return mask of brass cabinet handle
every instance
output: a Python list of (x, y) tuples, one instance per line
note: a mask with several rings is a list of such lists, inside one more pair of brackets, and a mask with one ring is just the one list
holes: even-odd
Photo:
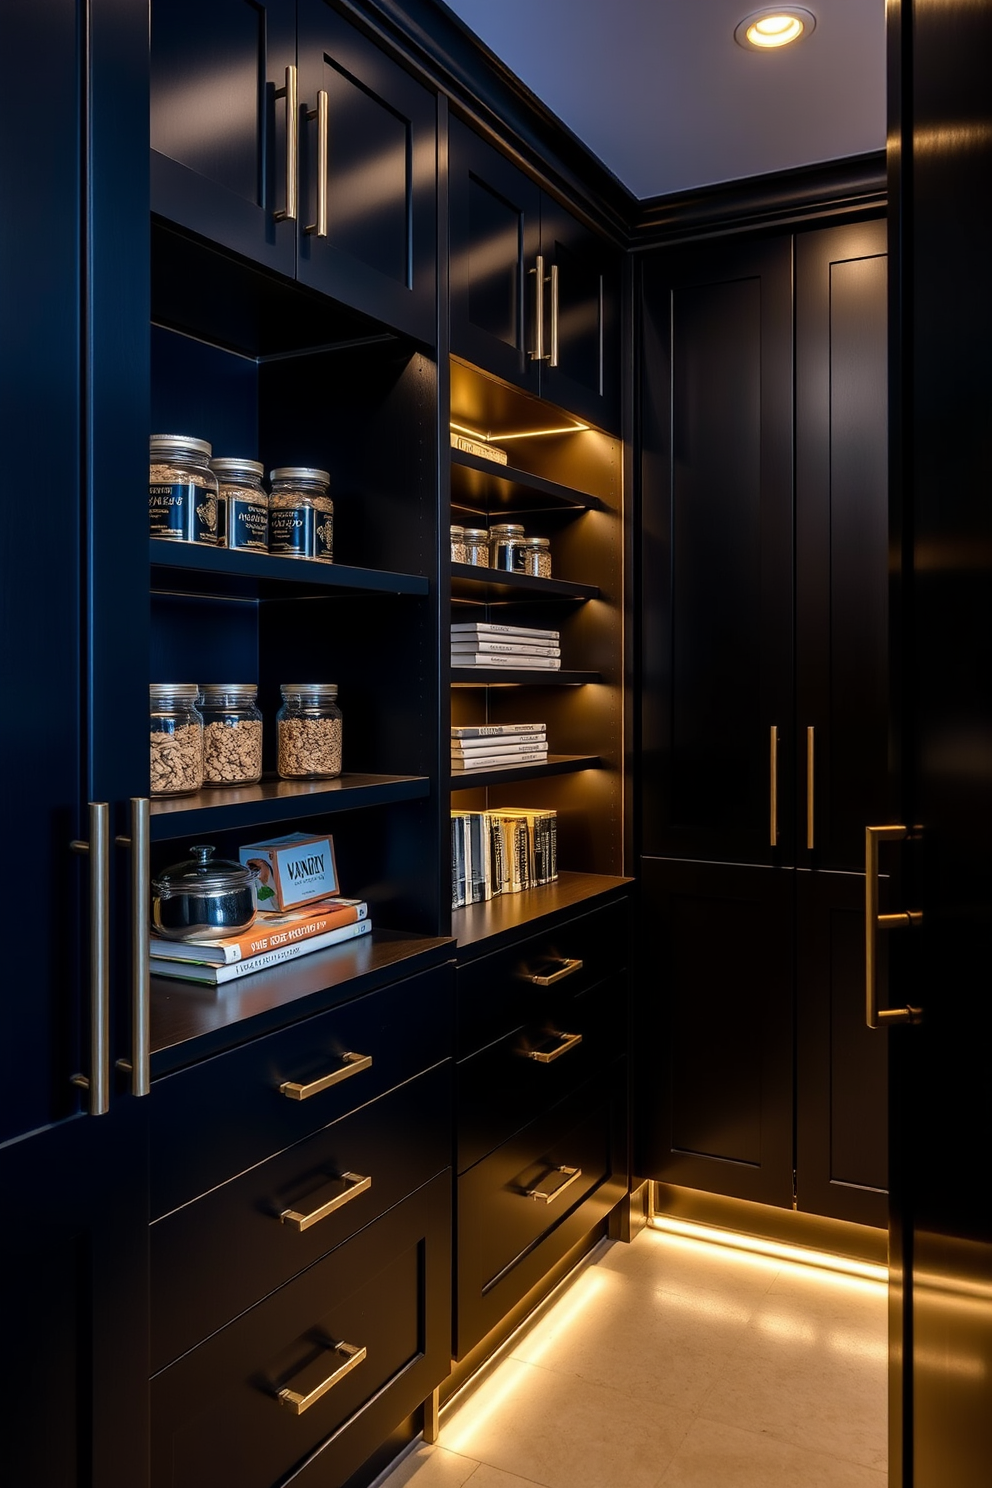
[(107, 802), (90, 802), (88, 807), (89, 823), (89, 841), (74, 840), (69, 844), (72, 852), (88, 855), (90, 863), (90, 901), (89, 924), (90, 948), (90, 1074), (75, 1073), (71, 1078), (73, 1084), (89, 1092), (88, 1111), (93, 1117), (109, 1111), (110, 980), (109, 885), (110, 808)]
[(813, 851), (815, 843), (815, 802), (814, 791), (815, 769), (815, 730), (814, 726), (807, 726), (807, 849)]
[(301, 1101), (307, 1099), (356, 1074), (372, 1066), (372, 1057), (348, 1052), (341, 1056), (342, 1063), (341, 1067), (309, 1083), (286, 1081), (279, 1085), (279, 1092), (290, 1099)]
[(565, 1166), (559, 1166), (550, 1171), (566, 1175), (564, 1181), (551, 1191), (535, 1188), (525, 1190), (525, 1196), (548, 1205), (555, 1201), (570, 1187), (582, 1177), (582, 1168)]
[(306, 1214), (292, 1209), (286, 1209), (279, 1214), (280, 1222), (290, 1226), (299, 1232), (305, 1231), (371, 1188), (372, 1182), (371, 1176), (362, 1176), (346, 1171), (334, 1182), (345, 1186), (331, 1198)]
[(559, 1045), (550, 1051), (536, 1050), (528, 1050), (522, 1051), (527, 1058), (542, 1064), (550, 1064), (572, 1049), (582, 1043), (582, 1033), (571, 1034), (563, 1032), (556, 1032), (553, 1036), (560, 1040)]
[(286, 175), (285, 208), (274, 211), (274, 221), (295, 221), (298, 213), (298, 98), (297, 69), (295, 65), (288, 65), (285, 70), (285, 86), (275, 91), (275, 99), (286, 98)]
[[(343, 1379), (349, 1373), (365, 1360), (367, 1349), (341, 1342), (331, 1346), (331, 1352), (343, 1357), (343, 1362), (328, 1376), (308, 1390), (304, 1389), (297, 1390), (287, 1386), (278, 1391), (277, 1399), (295, 1414), (300, 1415)], [(309, 1374), (309, 1367), (297, 1377), (300, 1382)]]
[(866, 982), (866, 1025), (874, 1030), (894, 1024), (917, 1023), (922, 1019), (922, 1009), (907, 1006), (902, 1008), (879, 1009), (877, 979), (877, 933), (879, 929), (907, 928), (921, 923), (923, 916), (918, 910), (894, 914), (879, 914), (879, 844), (883, 841), (901, 841), (912, 835), (910, 829), (903, 825), (867, 826), (865, 830), (865, 960)]
[(544, 342), (544, 286), (545, 280), (543, 255), (537, 254), (535, 260), (535, 268), (531, 271), (536, 277), (535, 300), (535, 326), (534, 349), (530, 354), (530, 359), (540, 361), (545, 359)]
[(549, 367), (556, 369), (559, 365), (559, 268), (556, 263), (551, 265), (550, 272), (551, 316)]
[(118, 1059), (115, 1067), (131, 1075), (131, 1091), (136, 1096), (147, 1096), (150, 1091), (150, 951), (148, 927), (148, 911), (150, 900), (150, 801), (145, 797), (131, 798), (131, 836), (119, 835), (114, 839), (119, 846), (131, 849), (131, 911), (132, 915), (131, 970), (132, 996), (131, 1018), (132, 1028), (132, 1054), (130, 1059)]
[(770, 847), (775, 848), (778, 844), (778, 729), (776, 725), (770, 725), (770, 820), (769, 824), (770, 840)]
[(327, 192), (327, 182), (329, 151), (329, 98), (326, 90), (320, 90), (317, 95), (317, 110), (307, 110), (307, 120), (317, 119), (317, 205), (316, 222), (306, 225), (305, 232), (326, 240), (328, 233)]
[(521, 979), (533, 985), (541, 987), (547, 987), (577, 972), (583, 968), (583, 960), (578, 958), (567, 958), (562, 961), (560, 968), (554, 972), (547, 975), (542, 975), (522, 972), (518, 974)]

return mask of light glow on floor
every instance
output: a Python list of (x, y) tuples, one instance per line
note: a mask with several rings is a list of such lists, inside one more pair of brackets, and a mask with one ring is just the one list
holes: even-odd
[(649, 1230), (707, 1245), (721, 1247), (767, 1260), (799, 1266), (808, 1271), (819, 1270), (841, 1277), (887, 1286), (888, 1276), (886, 1267), (830, 1253), (742, 1234), (682, 1220), (667, 1215), (653, 1215), (649, 1222)]

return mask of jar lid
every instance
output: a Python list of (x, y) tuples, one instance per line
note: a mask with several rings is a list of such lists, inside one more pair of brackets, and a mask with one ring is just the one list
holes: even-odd
[(188, 435), (160, 434), (152, 434), (149, 441), (151, 454), (173, 454), (192, 453), (205, 456), (209, 459), (212, 453), (212, 445), (208, 442)]
[(490, 538), (501, 536), (523, 536), (524, 532), (523, 525), (511, 523), (497, 524), (491, 525), (489, 532)]
[(330, 485), (330, 475), (327, 471), (315, 468), (301, 467), (279, 467), (270, 472), (270, 481), (314, 481), (319, 482), (326, 486)]
[(225, 684), (216, 683), (212, 684), (199, 684), (199, 691), (204, 697), (228, 694), (244, 694), (254, 697), (257, 693), (257, 684)]
[(550, 548), (550, 539), (544, 537), (534, 536), (528, 536), (524, 538), (523, 546), (533, 548)]
[(459, 536), (463, 536), (465, 530), (463, 526), (452, 524), (450, 527), (450, 532), (452, 537)]
[(333, 700), (337, 697), (338, 689), (338, 684), (322, 683), (310, 683), (308, 684), (280, 684), (280, 691), (284, 698), (290, 694), (308, 694)]
[(206, 893), (222, 894), (242, 889), (256, 881), (258, 877), (257, 870), (233, 861), (213, 858), (214, 849), (213, 845), (193, 845), (189, 850), (193, 857), (164, 869), (152, 882), (152, 889), (160, 899), (193, 892), (200, 895)]
[(488, 541), (489, 537), (489, 533), (487, 529), (482, 529), (464, 528), (463, 533), (465, 540), (473, 542)]
[(150, 700), (159, 700), (171, 697), (190, 700), (195, 702), (199, 689), (198, 684), (192, 683), (180, 684), (152, 683), (149, 687)]
[(264, 465), (256, 461), (232, 457), (211, 458), (210, 465), (212, 470), (219, 475), (240, 475), (245, 474), (260, 479), (264, 474)]

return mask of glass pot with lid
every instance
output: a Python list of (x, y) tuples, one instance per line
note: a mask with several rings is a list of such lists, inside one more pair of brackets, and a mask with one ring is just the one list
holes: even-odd
[(237, 934), (251, 927), (256, 915), (257, 870), (236, 862), (213, 858), (214, 848), (210, 845), (195, 845), (190, 848), (191, 858), (167, 868), (152, 879), (151, 924), (154, 933), (168, 939), (192, 941), (209, 940)]

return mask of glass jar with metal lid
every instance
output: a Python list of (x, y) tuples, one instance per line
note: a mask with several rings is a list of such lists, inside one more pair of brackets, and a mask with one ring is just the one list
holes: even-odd
[(201, 789), (203, 782), (203, 719), (197, 708), (198, 686), (194, 683), (184, 684), (150, 684), (150, 791), (153, 796), (171, 796), (195, 793)]
[(552, 564), (549, 538), (530, 536), (523, 539), (519, 550), (520, 570), (530, 575), (548, 578), (552, 577)]
[(340, 776), (342, 765), (342, 714), (336, 702), (338, 689), (336, 684), (312, 683), (308, 684), (282, 684), (280, 688), (283, 702), (277, 714), (278, 772), (283, 779), (326, 779)]
[(465, 530), (463, 526), (452, 524), (450, 528), (450, 539), (451, 561), (455, 563), (466, 563)]
[(269, 504), (269, 553), (288, 557), (316, 559), (329, 562), (333, 560), (333, 502), (329, 495), (330, 474), (326, 471), (307, 467), (281, 467), (270, 471), (271, 489)]
[(212, 448), (210, 443), (190, 436), (154, 434), (150, 438), (149, 503), (150, 535), (157, 538), (217, 545), (219, 532), (218, 481), (209, 464)]
[(465, 563), (477, 566), (488, 567), (490, 563), (489, 533), (487, 529), (477, 529), (465, 527), (463, 531), (463, 540), (465, 548)]
[(203, 722), (203, 784), (210, 788), (256, 783), (262, 776), (262, 715), (256, 703), (257, 687), (253, 684), (215, 684), (201, 684), (198, 704)]
[(524, 537), (524, 529), (522, 525), (513, 523), (503, 523), (490, 526), (490, 567), (508, 571), (522, 571), (522, 545)]
[(269, 499), (260, 481), (265, 471), (261, 463), (246, 459), (224, 457), (210, 460), (210, 468), (217, 475), (219, 483), (219, 544), (233, 549), (268, 552)]

